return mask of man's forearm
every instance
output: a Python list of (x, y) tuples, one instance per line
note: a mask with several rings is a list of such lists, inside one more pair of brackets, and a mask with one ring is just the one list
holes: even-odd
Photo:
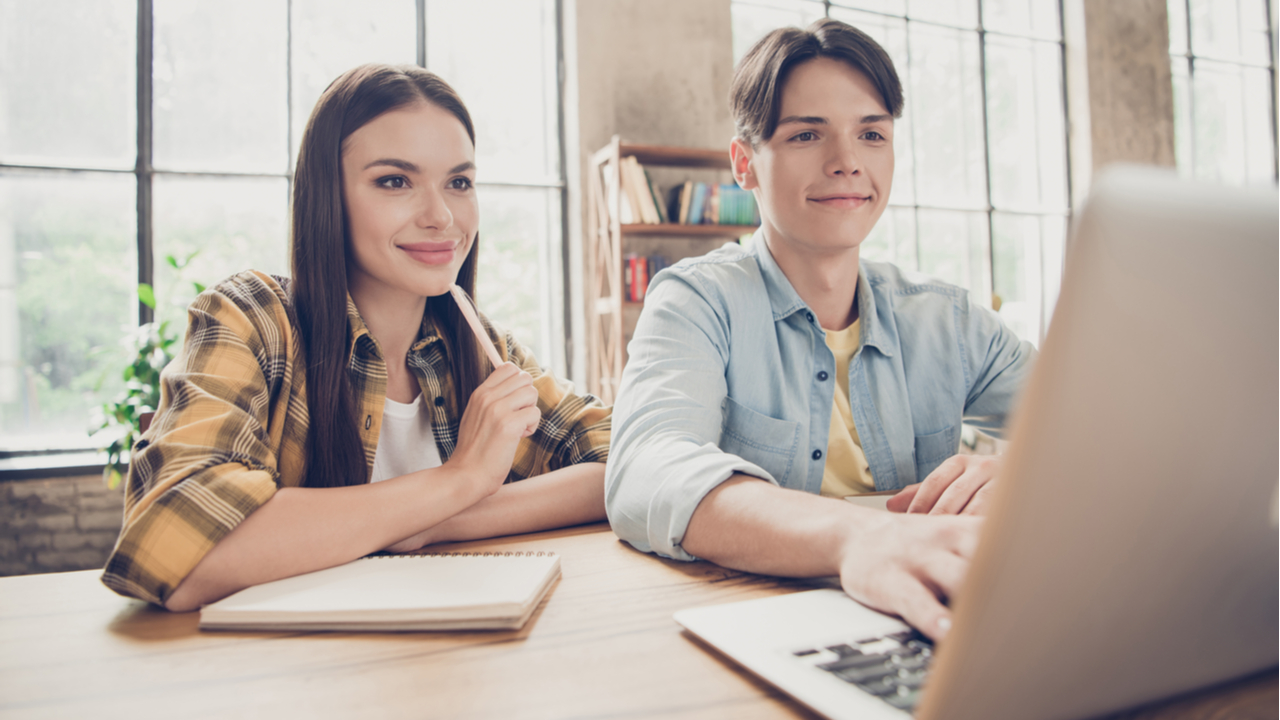
[(768, 574), (798, 577), (837, 575), (840, 570), (841, 553), (851, 533), (863, 531), (883, 521), (876, 511), (858, 507), (844, 501), (781, 488), (754, 477), (736, 474), (708, 494), (693, 513), (681, 546), (686, 552), (726, 567)]

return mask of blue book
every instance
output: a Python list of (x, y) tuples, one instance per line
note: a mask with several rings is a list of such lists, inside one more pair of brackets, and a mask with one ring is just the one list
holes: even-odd
[(706, 183), (699, 182), (694, 185), (693, 194), (689, 215), (689, 224), (701, 224), (704, 206), (708, 192), (708, 188)]

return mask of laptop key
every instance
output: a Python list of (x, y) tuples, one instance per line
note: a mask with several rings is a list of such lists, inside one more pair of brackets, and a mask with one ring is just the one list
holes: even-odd
[(834, 672), (852, 669), (887, 665), (891, 657), (884, 655), (853, 655), (816, 666), (822, 669)]
[(854, 648), (847, 644), (838, 644), (825, 648), (828, 650), (837, 654), (842, 658), (852, 655), (861, 654), (861, 651)]

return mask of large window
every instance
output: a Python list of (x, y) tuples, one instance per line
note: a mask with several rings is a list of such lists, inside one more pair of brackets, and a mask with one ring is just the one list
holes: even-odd
[[(483, 3), (446, 0), (226, 0), (214, 3), (191, 0), (0, 0), (0, 453), (94, 447), (86, 432), (93, 409), (122, 389), (123, 338), (150, 316), (135, 294), (139, 281), (155, 285), (158, 319), (183, 324), (193, 280), (207, 285), (246, 268), (286, 274), (290, 181), (298, 143), (313, 104), (334, 76), (362, 62), (418, 63), (440, 74), (462, 94), (476, 122), (481, 228), (479, 299), (482, 308), (531, 347), (542, 362), (563, 371), (564, 357), (561, 283), (564, 192), (560, 108), (557, 0), (489, 0)], [(170, 256), (189, 263), (179, 270), (165, 261)]]
[(887, 260), (968, 288), (979, 303), (995, 306), (1011, 329), (1034, 344), (1040, 341), (1057, 296), (1069, 207), (1060, 11), (1057, 0), (923, 0), (820, 2), (816, 0), (734, 0), (734, 50), (738, 58), (764, 33), (783, 25), (803, 26), (825, 15), (850, 23), (876, 39), (892, 57), (904, 87), (905, 109), (895, 128), (896, 171), (888, 209), (862, 247), (864, 259)]
[(1275, 183), (1277, 177), (1275, 71), (1275, 1), (1262, 0), (1168, 0), (1171, 65), (1174, 93), (1177, 167), (1183, 176), (1235, 185)]

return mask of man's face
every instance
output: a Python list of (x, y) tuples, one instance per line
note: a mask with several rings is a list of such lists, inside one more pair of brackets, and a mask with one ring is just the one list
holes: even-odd
[(772, 137), (754, 147), (735, 138), (733, 152), (735, 175), (744, 188), (756, 190), (767, 237), (775, 250), (824, 255), (857, 247), (866, 238), (886, 207), (894, 169), (893, 121), (873, 83), (862, 73), (842, 61), (819, 57), (792, 68), (781, 93), (779, 124)]

